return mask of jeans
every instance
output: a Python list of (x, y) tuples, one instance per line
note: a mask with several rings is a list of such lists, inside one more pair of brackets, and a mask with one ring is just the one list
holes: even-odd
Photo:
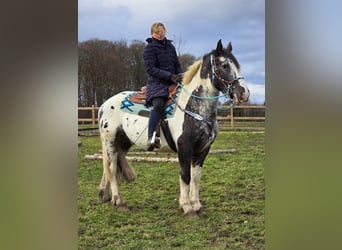
[(166, 101), (166, 98), (158, 97), (157, 97), (152, 100), (153, 109), (150, 113), (149, 119), (148, 134), (148, 138), (151, 138), (156, 128), (159, 121), (163, 116), (164, 118), (164, 109)]

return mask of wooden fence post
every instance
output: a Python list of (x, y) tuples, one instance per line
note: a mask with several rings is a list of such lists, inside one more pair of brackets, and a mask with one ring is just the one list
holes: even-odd
[(230, 114), (231, 124), (231, 128), (235, 127), (234, 126), (234, 122), (233, 111), (233, 107), (231, 107), (230, 110)]
[(92, 125), (95, 126), (95, 105), (92, 105)]

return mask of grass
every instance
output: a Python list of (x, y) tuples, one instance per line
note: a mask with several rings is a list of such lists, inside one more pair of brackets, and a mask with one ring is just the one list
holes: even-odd
[(184, 218), (178, 204), (179, 186), (179, 167), (177, 163), (150, 163), (136, 162), (132, 163), (138, 175), (137, 181), (130, 183), (123, 183), (120, 190), (130, 209), (130, 212), (118, 212), (109, 203), (101, 204), (97, 195), (97, 188), (102, 176), (102, 160), (85, 160), (83, 155), (97, 153), (100, 148), (100, 141), (98, 136), (85, 136), (78, 139), (82, 141), (78, 155), (79, 164), (78, 181), (79, 249), (264, 249), (265, 239), (264, 202), (265, 198), (264, 167), (265, 158), (264, 145), (265, 131), (251, 132), (228, 131), (220, 132), (211, 149), (237, 149), (237, 153), (229, 154), (208, 155), (203, 168), (200, 189), (200, 198), (203, 206), (198, 219)]

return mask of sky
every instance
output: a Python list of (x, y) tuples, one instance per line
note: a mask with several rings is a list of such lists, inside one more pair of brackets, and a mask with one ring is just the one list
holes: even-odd
[(165, 1), (157, 0), (78, 0), (78, 41), (82, 42), (91, 39), (101, 39), (113, 41), (125, 40), (129, 44), (134, 40), (145, 41), (150, 35), (151, 24), (157, 21), (163, 22), (167, 30), (166, 37), (174, 41), (175, 46), (180, 45), (180, 54), (189, 53), (198, 58), (215, 49), (219, 38), (225, 46), (231, 41), (233, 48), (233, 53), (239, 61), (241, 68), (241, 72), (251, 92), (250, 103), (264, 104), (265, 99), (265, 0), (170, 0)]

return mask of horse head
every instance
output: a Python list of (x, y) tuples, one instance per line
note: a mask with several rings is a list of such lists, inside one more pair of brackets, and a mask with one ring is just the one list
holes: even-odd
[(218, 90), (227, 95), (236, 102), (239, 103), (247, 102), (249, 98), (250, 92), (244, 82), (243, 78), (240, 73), (240, 67), (239, 63), (236, 58), (232, 53), (232, 46), (231, 42), (228, 43), (227, 48), (224, 49), (220, 38), (217, 44), (216, 49), (211, 52), (203, 57), (203, 63), (201, 71), (201, 77), (211, 77), (211, 81), (214, 87)]

